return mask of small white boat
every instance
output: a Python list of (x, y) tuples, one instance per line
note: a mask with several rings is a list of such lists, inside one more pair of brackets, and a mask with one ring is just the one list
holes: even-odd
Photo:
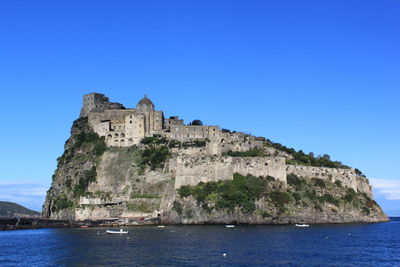
[(305, 223), (301, 224), (295, 224), (296, 227), (309, 227), (309, 224), (303, 224)]
[(128, 231), (123, 231), (125, 230), (121, 229), (118, 231), (110, 230), (106, 230), (106, 233), (111, 234), (128, 234)]
[(158, 228), (165, 228), (165, 226), (163, 225), (159, 225)]
[(236, 226), (234, 225), (225, 225), (226, 228), (234, 228)]

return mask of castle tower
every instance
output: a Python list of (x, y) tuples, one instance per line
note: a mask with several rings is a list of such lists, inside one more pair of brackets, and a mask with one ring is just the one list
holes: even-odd
[(125, 109), (125, 108), (122, 104), (114, 102), (109, 102), (109, 98), (104, 95), (105, 94), (95, 93), (90, 93), (83, 96), (83, 103), (80, 115), (80, 117), (86, 117), (90, 111), (97, 111), (112, 110)]
[(145, 131), (145, 136), (151, 136), (155, 133), (159, 133), (163, 130), (164, 124), (164, 119), (162, 111), (155, 111), (155, 106), (151, 100), (145, 95), (138, 103), (136, 107), (136, 109), (137, 113), (142, 114), (143, 114), (145, 123), (144, 127)]

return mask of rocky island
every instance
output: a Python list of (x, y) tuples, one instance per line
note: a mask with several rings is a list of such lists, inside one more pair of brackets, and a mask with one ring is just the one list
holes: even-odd
[(186, 125), (177, 115), (165, 119), (162, 111), (157, 111), (152, 101), (146, 96), (137, 103), (136, 108), (125, 108), (122, 104), (111, 102), (102, 94), (92, 93), (84, 96), (80, 117), (73, 123), (70, 138), (66, 141), (64, 154), (57, 159), (58, 164), (43, 207), (43, 216), (49, 219), (83, 221), (107, 220), (128, 224), (154, 220), (166, 224), (207, 224), (230, 223), (265, 224), (376, 222), (389, 220), (373, 198), (372, 190), (367, 179), (360, 170), (349, 167), (337, 161), (332, 161), (328, 155), (316, 157), (311, 153), (306, 154), (273, 142), (263, 137), (222, 129), (218, 126), (205, 125), (198, 119)]

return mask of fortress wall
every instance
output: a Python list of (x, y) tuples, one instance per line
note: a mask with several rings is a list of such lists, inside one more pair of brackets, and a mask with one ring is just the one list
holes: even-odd
[(255, 157), (251, 158), (233, 157), (233, 167), (234, 173), (239, 173), (243, 175), (250, 174), (257, 177), (262, 176), (264, 177), (271, 176), (278, 180), (282, 181), (286, 186), (286, 168), (285, 159), (281, 157)]
[(369, 185), (369, 180), (366, 178), (360, 176), (356, 176), (357, 190), (359, 192), (365, 193), (369, 197), (372, 199), (373, 199), (372, 187), (373, 186)]
[(339, 179), (343, 186), (347, 186), (357, 191), (357, 186), (356, 175), (354, 169), (342, 169), (322, 167), (303, 166), (299, 165), (287, 165), (286, 170), (288, 174), (292, 173), (300, 177), (305, 177), (310, 179), (315, 178), (319, 178), (327, 180), (334, 182)]
[(207, 157), (198, 158), (190, 157), (178, 157), (176, 161), (175, 172), (175, 189), (176, 189), (184, 185), (196, 185), (200, 182), (206, 182), (224, 180), (231, 180), (233, 177), (233, 172), (232, 159), (228, 158), (218, 157), (219, 158), (211, 157), (213, 158)]
[(175, 189), (176, 189), (184, 185), (196, 185), (200, 182), (205, 182), (225, 180), (229, 180), (233, 179), (233, 174), (238, 173), (245, 175), (250, 174), (256, 176), (272, 176), (286, 184), (286, 171), (284, 158), (250, 158), (228, 157), (204, 157), (200, 158), (184, 157), (178, 157), (174, 166), (176, 171), (175, 174)]

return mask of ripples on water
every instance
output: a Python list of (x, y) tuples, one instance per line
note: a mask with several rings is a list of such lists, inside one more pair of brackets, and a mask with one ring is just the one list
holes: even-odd
[(137, 265), (156, 266), (255, 266), (276, 265), (311, 266), (400, 266), (400, 221), (395, 220), (389, 223), (334, 225), (312, 225), (308, 228), (297, 228), (293, 226), (238, 226), (234, 228), (226, 228), (222, 226), (168, 226), (161, 228), (152, 226), (136, 227), (124, 227), (130, 231), (128, 235), (107, 235), (104, 228), (72, 229), (48, 229), (12, 231), (0, 232), (0, 266), (133, 266)]

